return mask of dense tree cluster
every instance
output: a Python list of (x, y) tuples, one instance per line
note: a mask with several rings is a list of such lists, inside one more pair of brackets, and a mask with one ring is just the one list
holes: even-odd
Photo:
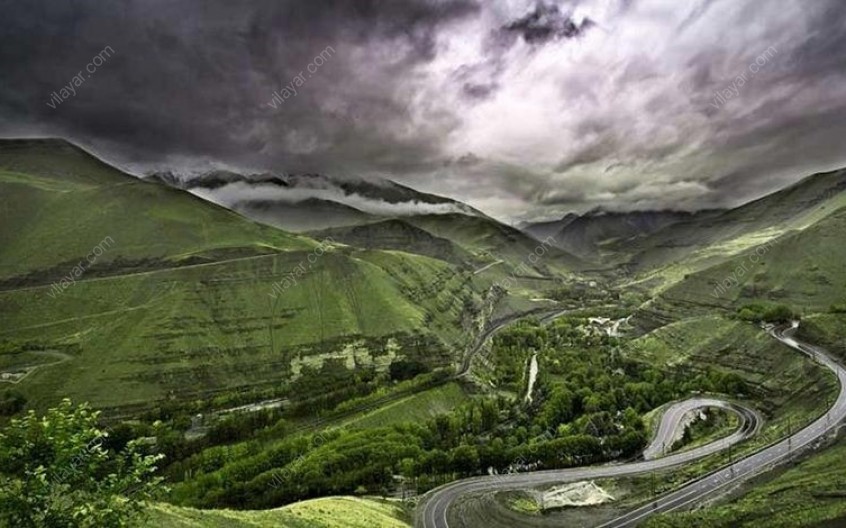
[[(422, 491), (456, 478), (485, 473), (574, 466), (634, 456), (645, 445), (647, 434), (641, 416), (655, 407), (688, 394), (691, 390), (739, 393), (745, 389), (739, 377), (706, 370), (694, 373), (665, 371), (625, 358), (617, 341), (582, 318), (568, 318), (547, 327), (531, 321), (519, 323), (495, 336), (492, 345), (493, 376), (500, 389), (510, 389), (512, 396), (480, 396), (450, 412), (421, 423), (402, 423), (390, 427), (360, 430), (336, 429), (308, 436), (294, 435), (272, 443), (246, 443), (208, 448), (170, 466), (167, 476), (180, 482), (175, 488), (174, 499), (191, 505), (207, 507), (265, 508), (321, 495), (363, 492), (387, 492), (403, 480)], [(530, 405), (524, 401), (528, 361), (535, 354), (541, 368)]]
[(758, 323), (763, 322), (780, 324), (795, 320), (801, 317), (789, 307), (784, 305), (779, 304), (771, 305), (759, 303), (749, 303), (738, 309), (738, 317), (743, 320)]

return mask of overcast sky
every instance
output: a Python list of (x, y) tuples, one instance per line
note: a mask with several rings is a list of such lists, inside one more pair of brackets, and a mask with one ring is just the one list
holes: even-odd
[[(181, 0), (0, 0), (0, 136), (62, 135), (139, 172), (167, 166), (189, 172), (217, 165), (254, 170), (384, 176), (423, 190), (458, 198), (503, 220), (548, 218), (601, 206), (614, 209), (697, 208), (733, 205), (788, 184), (808, 173), (846, 165), (846, 2), (841, 0), (593, 0), (536, 3), (524, 0), (371, 0), (283, 1)], [(65, 98), (61, 91), (81, 71), (74, 93)], [(108, 46), (112, 53), (93, 66), (92, 59)], [(282, 92), (292, 81), (297, 95)]]

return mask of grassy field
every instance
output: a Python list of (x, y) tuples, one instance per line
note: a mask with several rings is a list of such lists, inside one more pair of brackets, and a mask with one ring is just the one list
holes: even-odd
[(407, 528), (411, 525), (404, 519), (408, 517), (398, 502), (348, 497), (330, 497), (301, 502), (278, 509), (257, 511), (209, 510), (199, 510), (160, 503), (153, 505), (149, 510), (150, 517), (148, 525), (163, 528), (345, 528)]
[(463, 388), (458, 383), (453, 382), (416, 394), (385, 405), (376, 410), (353, 418), (342, 423), (343, 427), (360, 428), (366, 428), (383, 427), (404, 422), (412, 422), (421, 423), (435, 416), (447, 413), (459, 405), (469, 400), (469, 397)]

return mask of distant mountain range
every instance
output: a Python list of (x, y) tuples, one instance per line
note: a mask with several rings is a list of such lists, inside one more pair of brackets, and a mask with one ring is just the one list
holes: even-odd
[(518, 225), (522, 230), (540, 240), (553, 236), (557, 246), (583, 258), (594, 259), (602, 256), (602, 246), (612, 243), (622, 243), (632, 238), (650, 234), (673, 224), (688, 220), (700, 214), (680, 211), (649, 211), (615, 212), (597, 209), (581, 215), (570, 213), (558, 220), (536, 223), (525, 223)]
[(290, 231), (301, 232), (354, 225), (385, 218), (409, 216), (420, 214), (439, 214), (456, 213), (484, 217), (483, 213), (461, 202), (440, 196), (422, 192), (387, 179), (352, 177), (336, 177), (320, 174), (276, 174), (272, 173), (246, 174), (218, 170), (194, 175), (179, 175), (168, 171), (149, 174), (145, 179), (187, 190), (209, 200), (232, 209), (254, 220)]

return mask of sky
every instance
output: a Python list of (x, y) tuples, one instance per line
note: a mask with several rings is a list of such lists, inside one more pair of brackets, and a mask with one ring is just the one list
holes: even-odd
[(846, 3), (841, 0), (598, 0), (543, 2), (520, 0), (301, 0), (142, 0), (102, 1), (0, 0), (0, 137), (63, 136), (137, 173), (165, 169), (193, 173), (214, 168), (389, 178), (421, 190), (453, 197), (506, 221), (549, 219), (598, 207), (612, 210), (695, 209), (734, 206), (782, 187), (812, 173), (846, 166)]

